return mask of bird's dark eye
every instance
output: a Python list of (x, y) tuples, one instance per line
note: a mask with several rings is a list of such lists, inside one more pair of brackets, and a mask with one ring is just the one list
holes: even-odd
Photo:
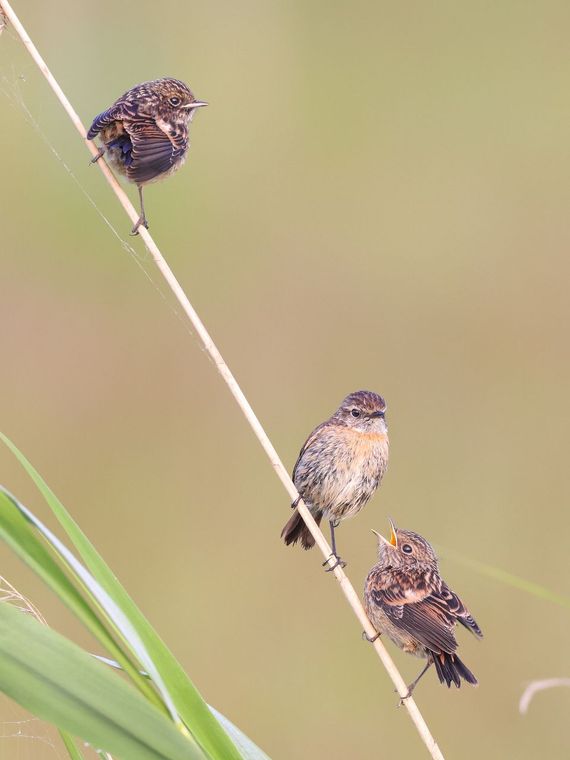
[(411, 545), (407, 544), (403, 544), (402, 547), (402, 551), (407, 554), (411, 554), (413, 550)]
[(176, 106), (180, 105), (181, 101), (182, 100), (178, 97), (174, 96), (169, 98), (169, 101), (172, 106)]
[(355, 418), (361, 417), (360, 416), (361, 412), (357, 409), (352, 409), (351, 411), (351, 415)]

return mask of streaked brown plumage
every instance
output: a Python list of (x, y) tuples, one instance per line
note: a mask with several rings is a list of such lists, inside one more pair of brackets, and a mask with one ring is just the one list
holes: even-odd
[(111, 164), (118, 172), (137, 185), (141, 206), (141, 215), (130, 234), (136, 234), (140, 225), (148, 227), (145, 215), (142, 190), (144, 185), (164, 178), (174, 172), (184, 163), (189, 147), (188, 126), (196, 109), (208, 104), (197, 100), (185, 83), (172, 78), (164, 78), (143, 83), (132, 88), (125, 93), (109, 108), (95, 118), (87, 134), (87, 139), (92, 140), (98, 135), (104, 144), (94, 162), (105, 154)]
[(364, 596), (365, 609), (378, 634), (386, 633), (393, 642), (404, 651), (428, 660), (426, 666), (408, 688), (408, 697), (427, 670), (434, 663), (439, 681), (450, 687), (453, 682), (459, 689), (462, 679), (476, 686), (477, 680), (456, 654), (457, 644), (454, 631), (456, 624), (460, 623), (478, 638), (483, 637), (480, 628), (460, 599), (440, 577), (437, 558), (431, 545), (419, 534), (398, 528), (391, 522), (391, 536), (389, 541), (374, 531), (378, 537), (378, 563), (372, 568), (365, 581)]
[[(346, 564), (337, 556), (334, 529), (341, 521), (358, 513), (377, 489), (387, 468), (389, 445), (385, 417), (386, 403), (382, 397), (370, 391), (357, 391), (347, 396), (333, 415), (313, 430), (302, 448), (294, 468), (292, 478), (303, 500), (318, 523), (324, 518), (329, 520), (333, 554), (339, 564)], [(309, 549), (316, 543), (296, 508), (294, 513), (283, 529), (281, 535), (287, 545), (300, 541), (304, 549)]]

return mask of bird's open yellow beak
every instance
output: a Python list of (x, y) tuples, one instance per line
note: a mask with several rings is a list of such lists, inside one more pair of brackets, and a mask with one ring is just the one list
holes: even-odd
[(397, 546), (397, 540), (396, 527), (392, 519), (390, 517), (389, 519), (391, 528), (390, 543), (391, 545), (396, 546)]
[(388, 545), (390, 545), (390, 542), (382, 535), (378, 532), (376, 530), (372, 529), (372, 532), (376, 535), (379, 540), (380, 541)]
[(396, 527), (394, 523), (391, 518), (389, 518), (391, 529), (390, 540), (387, 539), (375, 530), (372, 528), (372, 532), (383, 542), (388, 545), (396, 547), (397, 545), (397, 540)]

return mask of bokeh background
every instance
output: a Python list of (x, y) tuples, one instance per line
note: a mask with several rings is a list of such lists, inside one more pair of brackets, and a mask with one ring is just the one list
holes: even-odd
[[(193, 121), (191, 158), (179, 174), (145, 192), (151, 230), (289, 467), (308, 433), (352, 390), (368, 387), (385, 395), (389, 405), (391, 464), (382, 488), (358, 519), (342, 524), (338, 541), (357, 589), (376, 558), (371, 528), (387, 530), (387, 515), (430, 538), (440, 549), (443, 573), (472, 609), (487, 636), (480, 644), (460, 630), (462, 656), (480, 679), (479, 689), (445, 690), (430, 673), (417, 691), (418, 703), (448, 758), (567, 758), (570, 690), (540, 693), (524, 718), (517, 712), (520, 693), (531, 679), (569, 675), (568, 609), (501, 583), (464, 565), (448, 549), (568, 595), (569, 245), (568, 207), (570, 201), (568, 3), (183, 2), (13, 2), (25, 25), (86, 124), (132, 84), (165, 75), (182, 78), (210, 105)], [(277, 759), (422, 758), (426, 754), (404, 710), (397, 710), (393, 688), (317, 553), (284, 548), (278, 536), (289, 513), (288, 498), (200, 344), (179, 314), (139, 239), (128, 238), (130, 225), (55, 98), (10, 29), (0, 37), (0, 101), (2, 156), (0, 215), (1, 426), (39, 469), (170, 645), (206, 698)], [(0, 701), (0, 758), (54, 760), (63, 754), (48, 726), (26, 719), (12, 702)], [(92, 642), (50, 594), (3, 546), (0, 572), (39, 606), (51, 625), (87, 647)], [(47, 520), (47, 510), (9, 453), (0, 449), (0, 481)], [(406, 679), (413, 679), (421, 663), (391, 650)]]

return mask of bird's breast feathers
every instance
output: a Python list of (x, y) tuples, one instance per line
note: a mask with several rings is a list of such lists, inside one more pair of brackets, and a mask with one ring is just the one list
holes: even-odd
[(352, 516), (358, 512), (370, 498), (378, 486), (386, 470), (388, 457), (388, 440), (386, 435), (374, 433), (364, 434), (349, 430), (340, 432), (337, 430), (335, 435), (328, 438), (326, 448), (330, 454), (323, 456), (322, 448), (319, 456), (311, 446), (302, 458), (298, 470), (299, 480), (304, 480), (307, 497), (314, 505), (323, 510), (326, 516), (341, 519)]

